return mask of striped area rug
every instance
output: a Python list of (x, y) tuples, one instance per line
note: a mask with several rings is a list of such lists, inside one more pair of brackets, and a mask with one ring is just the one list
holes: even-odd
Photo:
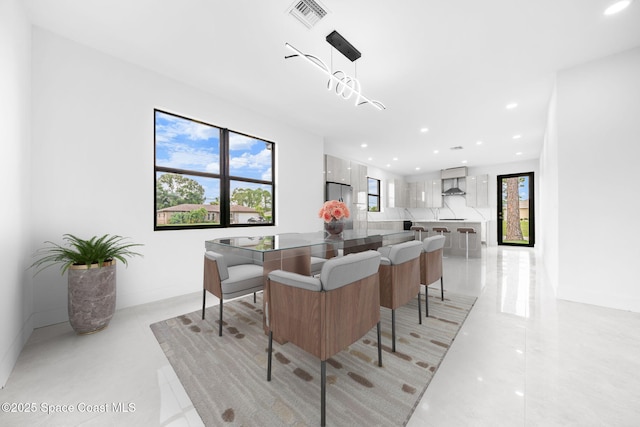
[[(223, 337), (217, 335), (218, 306), (207, 308), (205, 321), (201, 319), (201, 310), (152, 324), (151, 329), (206, 426), (318, 426), (320, 422), (320, 361), (292, 344), (281, 345), (275, 342), (271, 382), (266, 381), (268, 339), (262, 328), (262, 299), (260, 293), (256, 304), (252, 295), (225, 303)], [(396, 310), (396, 353), (391, 353), (391, 310), (381, 308), (382, 350), (383, 367), (377, 367), (376, 327), (359, 341), (327, 361), (327, 426), (401, 426), (406, 424), (477, 298), (445, 292), (445, 301), (441, 302), (438, 288), (429, 291), (430, 317), (418, 324), (417, 299)]]

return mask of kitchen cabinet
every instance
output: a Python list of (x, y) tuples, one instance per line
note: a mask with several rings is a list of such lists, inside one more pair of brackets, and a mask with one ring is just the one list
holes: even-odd
[(426, 200), (427, 196), (426, 195), (425, 182), (421, 181), (417, 182), (416, 183), (416, 208), (425, 208), (427, 203)]
[(415, 182), (409, 182), (406, 186), (407, 190), (406, 201), (406, 207), (411, 208), (416, 208), (417, 206), (417, 198), (416, 194), (417, 190), (417, 183)]
[(401, 208), (408, 207), (407, 202), (408, 201), (407, 188), (403, 180), (399, 179), (391, 179), (383, 181), (386, 186), (386, 206), (392, 208)]
[(368, 190), (367, 175), (367, 167), (362, 164), (351, 162), (350, 165), (350, 178), (352, 189), (352, 206), (350, 206), (352, 220), (355, 230), (362, 230), (367, 228), (367, 211), (368, 207), (367, 202), (368, 197), (367, 194)]
[(443, 206), (442, 195), (442, 187), (441, 180), (436, 179), (434, 180), (421, 181), (415, 182), (411, 182), (405, 185), (406, 193), (406, 206), (410, 208), (439, 208)]
[(354, 197), (353, 203), (360, 205), (367, 205), (367, 195), (368, 191), (367, 178), (367, 166), (353, 162), (350, 162), (350, 184), (351, 184)]
[(443, 206), (442, 193), (442, 183), (440, 179), (430, 180), (425, 181), (425, 186), (426, 200), (425, 207), (430, 208), (439, 208)]
[(329, 155), (325, 155), (325, 180), (328, 182), (332, 182), (351, 185), (351, 173), (350, 168), (351, 166), (350, 161), (342, 159)]
[(471, 176), (467, 176), (465, 180), (466, 188), (466, 206), (471, 207), (476, 207), (480, 208), (489, 207), (488, 196), (488, 175)]

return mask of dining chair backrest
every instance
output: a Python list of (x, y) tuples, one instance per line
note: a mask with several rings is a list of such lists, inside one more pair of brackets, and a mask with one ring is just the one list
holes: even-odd
[(345, 285), (377, 273), (379, 268), (381, 255), (377, 251), (370, 250), (362, 252), (349, 254), (345, 256), (329, 259), (323, 266), (320, 274), (323, 290), (329, 290), (336, 289)]
[(446, 237), (441, 235), (437, 235), (431, 237), (425, 238), (422, 243), (423, 243), (423, 251), (428, 253), (444, 248)]
[(392, 266), (393, 265), (402, 264), (406, 262), (419, 257), (423, 247), (422, 242), (416, 241), (415, 240), (393, 245), (385, 246), (378, 249), (382, 256), (388, 259)]

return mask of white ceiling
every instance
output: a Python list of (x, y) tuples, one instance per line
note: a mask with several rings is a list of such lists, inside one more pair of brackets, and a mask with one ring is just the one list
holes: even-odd
[[(406, 0), (402, 1), (320, 0), (330, 13), (310, 30), (287, 13), (294, 0), (27, 0), (32, 23), (107, 53), (190, 84), (232, 102), (324, 137), (332, 153), (401, 175), (420, 174), (461, 165), (464, 159), (470, 167), (538, 158), (545, 130), (546, 113), (556, 71), (640, 45), (640, 0), (616, 16), (603, 16), (604, 9), (615, 0)], [(286, 59), (285, 41), (351, 75), (358, 74), (364, 96), (383, 102), (388, 109), (379, 111), (366, 104), (358, 107), (326, 90), (326, 78), (301, 58)], [(324, 37), (336, 29), (363, 54), (355, 66), (329, 45)], [(504, 106), (517, 101), (518, 107), (509, 111)], [(464, 146), (463, 150), (449, 150), (454, 146)]]

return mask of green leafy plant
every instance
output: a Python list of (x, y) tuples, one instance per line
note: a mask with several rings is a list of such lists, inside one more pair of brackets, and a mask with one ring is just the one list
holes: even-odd
[(70, 234), (65, 234), (62, 239), (66, 241), (66, 245), (60, 245), (50, 241), (44, 243), (49, 245), (36, 251), (35, 256), (40, 257), (30, 266), (37, 269), (36, 274), (48, 267), (59, 264), (61, 265), (61, 275), (72, 265), (86, 265), (88, 269), (92, 264), (97, 264), (101, 267), (105, 262), (109, 262), (113, 260), (120, 260), (123, 264), (128, 265), (127, 257), (142, 256), (141, 254), (131, 250), (131, 248), (144, 245), (135, 243), (125, 242), (127, 238), (115, 235), (110, 235), (106, 234), (101, 237), (94, 236), (87, 240), (82, 239)]

